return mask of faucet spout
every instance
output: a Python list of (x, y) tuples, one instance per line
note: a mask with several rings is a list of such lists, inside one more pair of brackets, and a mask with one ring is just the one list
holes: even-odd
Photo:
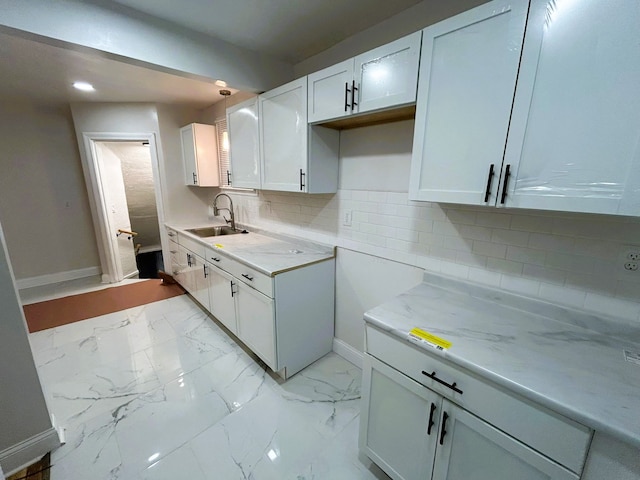
[[(228, 211), (230, 215), (230, 220), (223, 216), (226, 223), (230, 224), (231, 228), (235, 230), (236, 228), (234, 215), (233, 204), (231, 197), (224, 193), (220, 193), (214, 198), (213, 205), (213, 212), (215, 216), (220, 215), (220, 210), (224, 210)], [(217, 205), (219, 197), (226, 197), (229, 203), (229, 207), (218, 207)]]

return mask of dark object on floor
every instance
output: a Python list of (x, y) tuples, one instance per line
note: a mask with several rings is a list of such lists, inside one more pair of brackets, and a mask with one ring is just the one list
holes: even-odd
[(107, 288), (100, 290), (27, 305), (23, 307), (28, 327), (31, 333), (122, 310), (170, 298), (186, 293), (178, 284), (161, 286), (161, 280), (151, 279), (120, 286)]
[(159, 278), (157, 274), (158, 272), (164, 270), (163, 258), (161, 249), (160, 250), (152, 251), (136, 254), (136, 263), (139, 274), (139, 278)]
[(50, 480), (50, 453), (47, 453), (41, 460), (7, 478), (7, 480)]
[(169, 274), (161, 270), (160, 269), (157, 273), (158, 279), (159, 277), (162, 281), (162, 285), (169, 285), (176, 284), (176, 282), (174, 278)]

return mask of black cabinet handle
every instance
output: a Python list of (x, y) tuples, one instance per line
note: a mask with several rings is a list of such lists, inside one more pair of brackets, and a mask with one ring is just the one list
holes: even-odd
[(492, 180), (494, 176), (494, 164), (491, 164), (490, 166), (485, 193), (484, 202), (488, 202), (491, 191), (490, 191)]
[(435, 423), (433, 419), (435, 410), (436, 410), (436, 406), (435, 403), (431, 403), (429, 420), (428, 424), (427, 435), (431, 435), (431, 430), (434, 424)]
[(204, 278), (207, 278), (208, 276), (207, 270), (207, 266), (205, 263), (203, 266)]
[(505, 175), (503, 185), (503, 189), (501, 199), (501, 204), (504, 204), (507, 195), (508, 183), (510, 175), (510, 164), (508, 164), (507, 166), (506, 164)]
[(187, 254), (187, 262), (189, 267), (193, 266), (192, 265), (191, 260), (191, 255), (189, 254)]
[(232, 299), (234, 297), (234, 293), (235, 293), (233, 289), (234, 283), (233, 281), (230, 281), (230, 285), (231, 295)]
[(445, 412), (443, 412), (443, 418), (440, 435), (439, 442), (440, 445), (443, 445), (443, 441), (445, 436), (447, 432), (446, 429), (446, 423), (449, 417), (449, 415)]
[(220, 262), (220, 258), (216, 257), (210, 257), (212, 261), (219, 262)]
[(227, 177), (227, 185), (231, 185), (231, 174), (229, 170), (226, 171)]
[(463, 391), (458, 388), (457, 387), (457, 383), (455, 382), (451, 384), (447, 383), (436, 376), (436, 372), (434, 371), (430, 374), (423, 370), (421, 373), (426, 376), (443, 385), (447, 387), (460, 394), (463, 394)]
[(349, 94), (351, 91), (348, 87), (348, 82), (345, 82), (345, 94), (344, 109), (346, 113), (351, 106), (350, 104), (349, 106), (348, 100)]
[(353, 112), (356, 106), (358, 106), (358, 103), (356, 103), (355, 98), (355, 94), (357, 90), (358, 92), (358, 88), (356, 87), (355, 80), (352, 82), (351, 97), (351, 111)]
[(196, 185), (197, 185), (197, 176), (195, 172), (192, 173), (193, 177), (193, 184)]
[(253, 277), (247, 274), (241, 274), (241, 276), (249, 280), (249, 281), (253, 281)]
[(306, 186), (304, 182), (304, 178), (306, 174), (303, 171), (303, 169), (300, 169), (300, 191), (304, 191), (304, 187)]

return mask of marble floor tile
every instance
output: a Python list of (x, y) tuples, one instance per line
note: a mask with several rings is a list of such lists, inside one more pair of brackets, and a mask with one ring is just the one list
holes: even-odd
[(162, 385), (144, 352), (139, 353), (111, 364), (98, 366), (89, 371), (85, 371), (65, 378), (59, 381), (49, 383), (44, 376), (45, 390), (48, 397), (48, 404), (61, 425), (78, 422), (104, 412), (111, 411), (141, 395), (157, 389)]
[(286, 381), (268, 370), (263, 363), (235, 341), (187, 295), (177, 297), (29, 335), (48, 404), (60, 425), (65, 427), (67, 443), (52, 454), (52, 480), (100, 479), (119, 480), (157, 480), (183, 478), (191, 480), (276, 479), (378, 480), (388, 478), (367, 459), (359, 454), (357, 445), (361, 378), (361, 370), (332, 352)]

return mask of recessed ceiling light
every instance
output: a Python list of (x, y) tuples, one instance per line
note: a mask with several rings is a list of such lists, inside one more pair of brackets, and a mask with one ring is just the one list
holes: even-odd
[(220, 87), (227, 87), (227, 83), (225, 81), (221, 80), (217, 80), (214, 84)]
[(86, 82), (73, 82), (73, 87), (79, 90), (84, 91), (94, 91), (95, 89), (92, 85)]

